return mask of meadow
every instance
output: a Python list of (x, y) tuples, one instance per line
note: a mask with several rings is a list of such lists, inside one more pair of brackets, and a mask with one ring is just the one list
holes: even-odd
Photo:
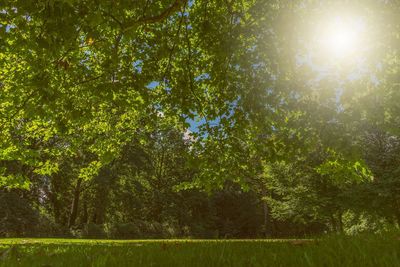
[(274, 240), (263, 239), (233, 240), (121, 240), (58, 239), (0, 239), (0, 266), (8, 267), (17, 266), (107, 266), (246, 266), (400, 266), (400, 239), (394, 235), (362, 235), (357, 237), (331, 236), (320, 239), (296, 239)]

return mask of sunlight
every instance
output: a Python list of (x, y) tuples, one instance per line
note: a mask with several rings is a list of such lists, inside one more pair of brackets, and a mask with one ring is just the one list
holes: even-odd
[(337, 17), (324, 25), (323, 24), (321, 36), (320, 34), (323, 51), (326, 54), (330, 57), (336, 59), (343, 58), (347, 58), (354, 55), (361, 50), (361, 41), (364, 28), (362, 21), (354, 18), (349, 18)]

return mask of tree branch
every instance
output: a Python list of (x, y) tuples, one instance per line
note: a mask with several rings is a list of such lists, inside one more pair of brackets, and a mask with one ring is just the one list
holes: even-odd
[(130, 21), (123, 23), (123, 27), (124, 31), (127, 31), (141, 24), (143, 24), (150, 23), (150, 24), (159, 22), (167, 18), (174, 13), (180, 10), (182, 6), (186, 5), (186, 4), (188, 0), (175, 0), (175, 1), (171, 6), (164, 10), (161, 14), (154, 16), (144, 17), (138, 20), (132, 21)]
[(29, 100), (32, 98), (37, 91), (38, 90), (32, 90), (27, 96), (23, 102), (22, 102), (20, 106), (17, 107), (13, 114), (10, 114), (12, 115), (8, 117), (9, 122), (10, 121), (15, 118), (16, 115), (23, 109), (24, 109)]

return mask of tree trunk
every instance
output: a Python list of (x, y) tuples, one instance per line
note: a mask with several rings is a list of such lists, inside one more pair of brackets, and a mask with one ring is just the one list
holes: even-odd
[(332, 232), (336, 232), (337, 230), (337, 226), (336, 221), (334, 217), (334, 213), (333, 212), (330, 216), (332, 228)]
[[(273, 232), (272, 226), (271, 223), (270, 213), (267, 201), (265, 199), (261, 201), (263, 202), (263, 207), (264, 231), (264, 236), (265, 238), (269, 238), (272, 236)], [(265, 187), (263, 185), (262, 188), (262, 197), (266, 197), (267, 195), (267, 191)]]
[(57, 197), (56, 193), (52, 192), (49, 192), (48, 194), (49, 198), (52, 208), (54, 220), (56, 224), (60, 224), (60, 207), (58, 199), (57, 201)]
[(344, 229), (343, 224), (343, 216), (342, 212), (338, 212), (338, 231), (339, 233), (343, 233), (344, 230), (343, 227)]
[(84, 197), (83, 200), (83, 212), (82, 221), (81, 219), (82, 224), (87, 224), (88, 222), (88, 216), (87, 197)]
[(78, 214), (79, 200), (80, 196), (82, 179), (78, 179), (77, 182), (74, 192), (74, 194), (72, 204), (71, 211), (69, 219), (68, 227), (70, 228), (74, 225)]
[(400, 211), (398, 210), (395, 215), (397, 224), (397, 227), (400, 228)]
[(271, 237), (270, 229), (269, 224), (269, 211), (268, 206), (266, 202), (267, 201), (263, 201), (263, 205), (264, 219), (264, 234), (266, 238)]
[(339, 212), (331, 214), (331, 217), (332, 231), (338, 233), (343, 233), (343, 225), (342, 212)]
[(396, 223), (395, 221), (396, 225), (397, 223), (397, 228), (400, 228), (400, 199), (396, 199), (395, 202), (394, 207), (393, 207), (395, 212), (394, 213)]

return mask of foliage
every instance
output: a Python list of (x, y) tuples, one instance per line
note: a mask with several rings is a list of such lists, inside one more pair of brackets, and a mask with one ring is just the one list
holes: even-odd
[(33, 235), (37, 224), (39, 220), (39, 214), (33, 209), (31, 205), (28, 201), (24, 199), (19, 197), (16, 193), (11, 192), (11, 193), (0, 191), (0, 236), (4, 237), (21, 236)]
[[(375, 231), (400, 224), (400, 116), (398, 83), (399, 71), (399, 4), (395, 1), (309, 1), (217, 0), (113, 1), (40, 0), (36, 1), (4, 0), (0, 8), (0, 182), (3, 206), (12, 198), (16, 201), (4, 211), (15, 209), (15, 217), (1, 218), (8, 235), (27, 235), (30, 223), (39, 220), (48, 226), (48, 235), (65, 234), (65, 229), (77, 236), (104, 237), (112, 233), (118, 238), (183, 236), (204, 237), (302, 236), (332, 231), (349, 231), (361, 223), (344, 219), (348, 213), (368, 218), (365, 228)], [(311, 28), (319, 18), (328, 16), (333, 9), (341, 14), (354, 12), (366, 23), (370, 36), (363, 41), (363, 58), (340, 61), (318, 56)]]

